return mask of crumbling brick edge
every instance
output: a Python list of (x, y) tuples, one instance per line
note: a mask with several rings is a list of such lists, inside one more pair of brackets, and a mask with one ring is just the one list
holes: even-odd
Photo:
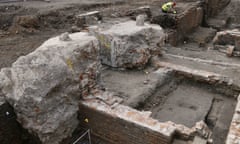
[[(192, 139), (197, 132), (203, 130), (204, 126), (201, 122), (196, 123), (195, 127), (189, 128), (180, 124), (176, 124), (170, 121), (166, 122), (160, 122), (150, 117), (151, 112), (143, 111), (139, 111), (130, 107), (122, 105), (120, 98), (110, 94), (110, 92), (104, 92), (99, 94), (94, 98), (84, 100), (80, 102), (79, 107), (79, 119), (82, 126), (86, 127), (91, 129), (93, 134), (101, 138), (114, 144), (126, 143), (141, 144), (167, 144), (171, 143), (173, 139), (176, 135), (182, 139), (186, 139), (187, 140)], [(204, 71), (195, 70), (185, 67), (169, 63), (161, 62), (155, 63), (160, 67), (169, 68), (186, 76), (197, 78), (199, 80), (214, 84), (219, 83), (225, 85), (229, 85), (229, 79), (221, 75), (215, 73)], [(232, 133), (236, 135), (240, 133), (240, 128), (236, 127), (236, 122), (240, 124), (240, 104), (239, 102), (237, 108), (232, 125), (230, 129), (229, 137), (232, 137)], [(233, 143), (226, 143), (229, 144), (235, 144)], [(235, 91), (239, 91), (236, 88)]]
[(219, 83), (223, 85), (225, 85), (232, 88), (233, 90), (234, 91), (239, 93), (238, 97), (233, 96), (236, 100), (237, 98), (237, 103), (231, 124), (230, 126), (228, 136), (227, 134), (226, 144), (239, 144), (240, 142), (240, 101), (239, 86), (236, 84), (230, 79), (226, 77), (215, 73), (198, 70), (194, 70), (186, 67), (173, 64), (165, 62), (153, 61), (152, 62), (155, 66), (162, 67), (166, 67), (174, 70), (181, 74), (182, 74), (189, 77), (193, 77), (193, 76), (199, 80), (206, 81), (214, 84)]
[(79, 119), (82, 126), (91, 129), (92, 134), (112, 143), (115, 144), (129, 143), (134, 144), (170, 144), (176, 134), (183, 136), (181, 137), (189, 138), (197, 131), (198, 127), (194, 126), (193, 128), (189, 128), (185, 126), (176, 124), (172, 122), (168, 121), (163, 123), (150, 117), (150, 112), (138, 111), (127, 106), (125, 106), (117, 102), (109, 105), (107, 101), (116, 98), (113, 96), (108, 96), (107, 100), (101, 100), (97, 98), (83, 101), (80, 102), (79, 107)]
[(240, 94), (238, 97), (238, 101), (235, 109), (235, 113), (234, 113), (232, 121), (230, 127), (226, 142), (226, 144), (239, 144), (240, 142)]
[[(131, 108), (127, 106), (122, 105), (119, 103), (115, 103), (111, 105), (107, 104), (107, 102), (102, 100), (96, 99), (92, 99), (90, 100), (86, 100), (81, 102), (79, 107), (79, 116), (80, 121), (84, 126), (90, 128), (93, 134), (101, 138), (114, 144), (126, 143), (139, 144), (169, 144), (176, 129), (172, 124), (164, 123), (160, 123), (156, 120), (150, 118), (146, 112), (141, 112)], [(113, 99), (115, 98), (109, 95), (109, 99)]]

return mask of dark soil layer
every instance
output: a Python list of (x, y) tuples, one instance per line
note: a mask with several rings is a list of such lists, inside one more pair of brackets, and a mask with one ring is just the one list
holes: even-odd
[(0, 108), (0, 136), (1, 144), (40, 144), (40, 141), (35, 136), (31, 135), (26, 131), (28, 130), (23, 129), (20, 124), (16, 121), (16, 116), (14, 112), (12, 107), (9, 104), (5, 103), (7, 104), (3, 104)]

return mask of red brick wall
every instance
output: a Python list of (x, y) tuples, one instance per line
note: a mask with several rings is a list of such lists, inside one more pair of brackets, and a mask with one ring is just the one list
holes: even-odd
[[(105, 113), (97, 111), (94, 109), (89, 108), (81, 104), (80, 103), (80, 108), (79, 117), (81, 124), (81, 126), (92, 129), (91, 130), (93, 135), (97, 136), (113, 144), (170, 144), (171, 138), (163, 135), (162, 134), (145, 127), (132, 123), (128, 122), (124, 120)], [(86, 117), (89, 121), (88, 123), (84, 122), (84, 121)]]

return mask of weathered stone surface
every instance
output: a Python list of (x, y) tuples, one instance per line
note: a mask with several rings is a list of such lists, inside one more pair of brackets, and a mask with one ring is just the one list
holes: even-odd
[(145, 16), (143, 15), (139, 15), (138, 17), (137, 15), (136, 21), (136, 25), (139, 26), (143, 26), (145, 21)]
[(145, 24), (144, 26), (136, 26), (136, 21), (129, 21), (113, 25), (111, 28), (102, 28), (100, 27), (93, 30), (95, 34), (100, 42), (100, 56), (102, 63), (114, 67), (130, 68), (137, 67), (143, 67), (148, 61), (151, 56), (160, 54), (160, 48), (164, 43), (164, 33), (161, 27), (156, 25)]
[[(94, 87), (97, 75), (98, 61), (98, 54), (99, 46), (96, 38), (87, 34), (89, 33), (76, 33), (68, 36), (72, 39), (68, 41), (62, 41), (57, 37), (48, 40), (35, 51), (26, 56), (22, 56), (13, 64), (11, 68), (5, 68), (0, 71), (0, 85), (7, 101), (12, 105), (17, 115), (17, 119), (24, 128), (28, 129), (28, 131), (37, 135), (44, 144), (57, 144), (70, 135), (77, 126), (78, 124), (77, 116), (78, 106), (78, 101), (83, 94), (89, 94), (90, 89)], [(87, 93), (83, 90), (88, 89)]]
[(237, 29), (233, 29), (235, 30), (231, 30), (221, 31), (217, 33), (213, 41), (214, 44), (217, 45), (235, 45), (235, 50), (238, 50), (239, 52), (240, 48), (238, 44), (238, 41), (240, 41), (240, 31)]

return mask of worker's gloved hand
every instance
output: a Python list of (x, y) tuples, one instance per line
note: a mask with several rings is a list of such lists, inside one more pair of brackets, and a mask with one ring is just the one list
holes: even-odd
[(178, 12), (174, 11), (172, 12), (175, 14)]

